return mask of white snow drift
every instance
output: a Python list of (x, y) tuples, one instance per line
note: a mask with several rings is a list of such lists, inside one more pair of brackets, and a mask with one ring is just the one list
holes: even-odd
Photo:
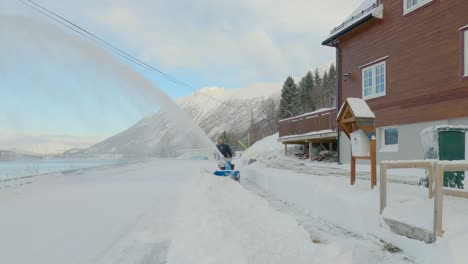
[(314, 263), (337, 263), (324, 253), (329, 251), (321, 249), (319, 245), (313, 244), (307, 233), (291, 217), (280, 213), (271, 208), (265, 200), (249, 192), (236, 182), (227, 178), (215, 177), (207, 174), (195, 178), (194, 184), (190, 186), (179, 214), (177, 224), (177, 232), (172, 241), (168, 257), (168, 264), (189, 264), (198, 263), (209, 264), (213, 263), (252, 264), (266, 263), (270, 264), (281, 263), (309, 264)]

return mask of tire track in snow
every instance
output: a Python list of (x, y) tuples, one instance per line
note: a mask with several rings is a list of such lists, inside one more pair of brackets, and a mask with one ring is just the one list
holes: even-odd
[(409, 263), (416, 263), (403, 253), (392, 253), (386, 250), (392, 245), (376, 237), (368, 235), (363, 235), (355, 233), (328, 222), (321, 218), (310, 215), (306, 211), (299, 208), (293, 204), (279, 199), (272, 194), (262, 190), (259, 186), (245, 178), (241, 178), (241, 185), (248, 190), (257, 195), (264, 198), (272, 207), (280, 212), (287, 214), (293, 217), (297, 222), (301, 226), (308, 232), (313, 243), (334, 243), (349, 251), (353, 259), (352, 263), (369, 264), (379, 263), (384, 264)]

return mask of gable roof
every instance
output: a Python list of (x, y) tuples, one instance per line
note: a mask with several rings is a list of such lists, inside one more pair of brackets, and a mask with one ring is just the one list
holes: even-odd
[(344, 108), (348, 105), (353, 114), (355, 118), (375, 118), (375, 115), (364, 100), (359, 98), (353, 98), (349, 97), (351, 98), (347, 98), (346, 102), (343, 104), (337, 116), (338, 121), (340, 119), (342, 114), (344, 114)]
[(359, 98), (347, 98), (340, 110), (337, 117), (337, 121), (345, 134), (350, 138), (351, 133), (358, 129), (362, 129), (367, 135), (370, 139), (375, 133), (375, 115), (364, 100)]
[(334, 40), (343, 35), (347, 33), (353, 29), (365, 23), (373, 18), (383, 19), (383, 4), (378, 4), (378, 0), (364, 0), (358, 8), (341, 24), (333, 29), (330, 33), (326, 40), (322, 42), (322, 45), (332, 46)]

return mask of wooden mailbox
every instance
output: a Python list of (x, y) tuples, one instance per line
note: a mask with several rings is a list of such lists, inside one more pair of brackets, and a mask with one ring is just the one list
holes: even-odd
[(354, 185), (356, 178), (356, 159), (366, 159), (370, 160), (371, 166), (371, 188), (375, 187), (377, 182), (376, 177), (377, 172), (376, 169), (376, 139), (375, 116), (374, 114), (365, 101), (359, 98), (348, 98), (342, 106), (337, 117), (337, 122), (343, 131), (351, 141), (351, 180), (350, 178), (351, 185)]

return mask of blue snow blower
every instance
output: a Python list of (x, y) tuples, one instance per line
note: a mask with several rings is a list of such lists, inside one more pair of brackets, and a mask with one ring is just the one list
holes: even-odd
[(222, 177), (229, 177), (236, 181), (239, 181), (240, 179), (240, 173), (238, 170), (234, 170), (234, 164), (230, 164), (232, 163), (228, 160), (226, 162), (220, 161), (219, 165), (218, 163), (219, 169), (214, 172), (214, 175)]

